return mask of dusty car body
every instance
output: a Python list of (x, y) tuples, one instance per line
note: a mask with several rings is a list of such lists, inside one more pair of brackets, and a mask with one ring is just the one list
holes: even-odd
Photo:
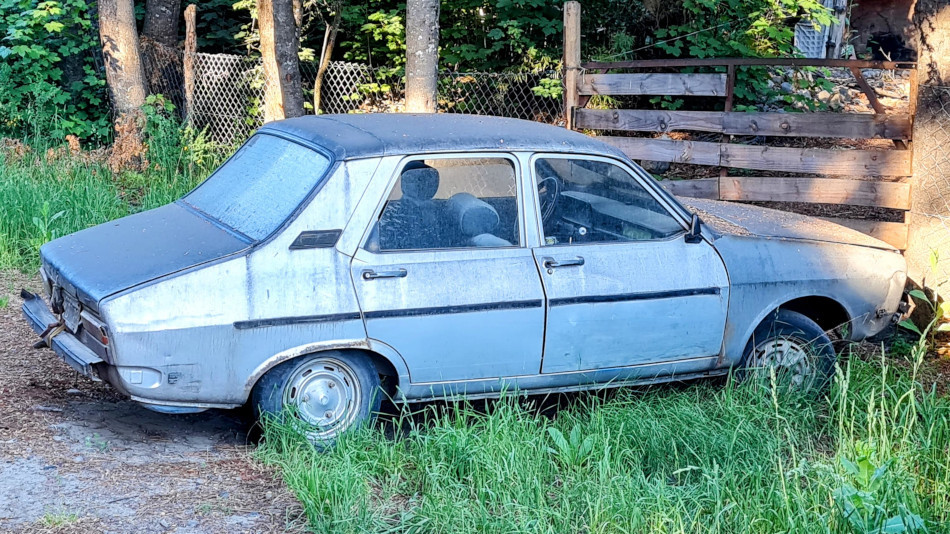
[[(284, 363), (327, 353), (339, 364), (354, 354), (371, 365), (396, 400), (491, 396), (503, 391), (559, 391), (719, 375), (740, 363), (756, 328), (779, 309), (790, 310), (856, 341), (879, 332), (897, 316), (905, 281), (905, 263), (900, 253), (882, 242), (831, 223), (754, 207), (709, 201), (691, 201), (689, 210), (620, 152), (588, 136), (526, 121), (455, 115), (348, 115), (299, 118), (267, 124), (205, 183), (176, 203), (67, 235), (42, 246), (42, 272), (51, 306), (37, 295), (25, 295), (24, 316), (58, 354), (85, 376), (107, 381), (136, 401), (159, 411), (182, 412), (244, 405), (263, 376)], [(321, 404), (343, 410), (351, 399), (332, 396), (360, 378), (328, 366), (317, 383), (300, 376), (299, 388), (311, 388)]]

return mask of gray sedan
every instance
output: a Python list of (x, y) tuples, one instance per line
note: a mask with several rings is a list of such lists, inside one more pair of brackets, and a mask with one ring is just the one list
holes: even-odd
[(502, 392), (558, 392), (717, 376), (736, 369), (765, 369), (803, 388), (827, 379), (836, 357), (828, 333), (856, 341), (879, 332), (899, 316), (906, 274), (904, 258), (889, 245), (830, 222), (743, 205), (696, 200), (685, 206), (623, 154), (589, 136), (527, 121), (456, 115), (344, 115), (293, 119), (265, 125), (202, 185), (174, 203), (58, 238), (41, 249), (46, 298), (24, 292), (23, 312), (43, 341), (81, 374), (110, 384), (152, 410), (180, 413), (253, 404), (258, 414), (292, 413), (308, 424), (313, 441), (324, 442), (370, 419), (385, 396), (398, 401), (497, 396)]

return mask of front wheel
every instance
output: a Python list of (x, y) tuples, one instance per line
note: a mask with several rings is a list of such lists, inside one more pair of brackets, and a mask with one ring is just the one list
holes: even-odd
[(308, 356), (282, 363), (269, 371), (263, 376), (253, 390), (252, 401), (259, 418), (271, 417), (281, 421), (284, 416), (292, 416), (310, 441), (319, 446), (331, 446), (340, 434), (369, 422), (379, 410), (382, 394), (379, 375), (371, 359), (363, 354), (355, 353), (328, 352)]
[(774, 375), (775, 383), (800, 391), (819, 391), (829, 383), (833, 373), (836, 356), (831, 340), (818, 324), (800, 313), (779, 309), (757, 327), (745, 350), (739, 374), (740, 379), (757, 379), (768, 384)]

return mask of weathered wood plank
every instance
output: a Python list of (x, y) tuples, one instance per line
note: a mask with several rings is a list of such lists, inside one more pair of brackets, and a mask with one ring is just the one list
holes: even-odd
[(901, 250), (906, 250), (908, 241), (908, 225), (905, 223), (887, 222), (866, 220), (822, 217), (822, 219), (854, 229), (883, 241)]
[(690, 111), (634, 110), (605, 110), (583, 109), (576, 112), (576, 126), (579, 128), (609, 130), (662, 132), (688, 130), (710, 132), (722, 132), (724, 112)]
[(820, 137), (862, 139), (873, 138), (896, 139), (911, 139), (912, 119), (906, 114), (883, 115), (873, 114), (829, 113), (749, 113), (736, 112), (723, 114), (723, 133), (738, 135), (751, 135), (797, 137)]
[(586, 74), (581, 77), (578, 87), (580, 94), (587, 95), (599, 94), (606, 95), (623, 95), (726, 96), (726, 73), (713, 73), (709, 74), (699, 73), (638, 73), (636, 74)]
[(580, 71), (581, 47), (581, 6), (579, 2), (572, 1), (564, 3), (563, 22), (563, 61), (565, 74), (564, 111), (565, 126), (569, 129), (573, 129), (573, 113), (575, 108), (579, 106), (579, 100), (577, 90), (577, 81)]
[(710, 199), (719, 200), (719, 178), (704, 178), (702, 179), (676, 180), (664, 180), (659, 182), (661, 186), (671, 193), (678, 196), (696, 198)]
[(720, 158), (720, 143), (684, 141), (665, 139), (599, 136), (598, 139), (618, 148), (632, 159), (696, 164), (701, 165), (718, 165)]
[(910, 184), (901, 182), (889, 182), (848, 179), (793, 177), (727, 177), (720, 178), (719, 191), (721, 200), (823, 203), (881, 207), (908, 210), (910, 206)]
[(729, 144), (722, 144), (720, 164), (725, 167), (818, 174), (861, 176), (909, 176), (911, 172), (911, 150), (849, 150), (807, 149)]
[(780, 66), (803, 67), (811, 66), (820, 67), (855, 67), (865, 69), (915, 69), (918, 63), (912, 61), (881, 61), (830, 59), (796, 58), (670, 58), (666, 59), (635, 60), (611, 62), (588, 62), (581, 64), (584, 69), (620, 69), (643, 68), (686, 67), (710, 67), (734, 65), (739, 66)]
[(908, 114), (887, 115), (835, 113), (763, 113), (647, 110), (608, 110), (578, 109), (575, 118), (577, 128), (629, 131), (664, 132), (685, 130), (723, 133), (737, 135), (753, 135), (795, 137), (806, 137), (911, 139), (912, 121)]

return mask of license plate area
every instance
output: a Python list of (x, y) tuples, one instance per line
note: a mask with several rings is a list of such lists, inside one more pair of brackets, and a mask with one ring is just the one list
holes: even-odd
[(78, 331), (81, 320), (81, 312), (78, 300), (73, 296), (63, 291), (63, 312), (62, 317), (64, 324), (69, 332), (76, 334)]

